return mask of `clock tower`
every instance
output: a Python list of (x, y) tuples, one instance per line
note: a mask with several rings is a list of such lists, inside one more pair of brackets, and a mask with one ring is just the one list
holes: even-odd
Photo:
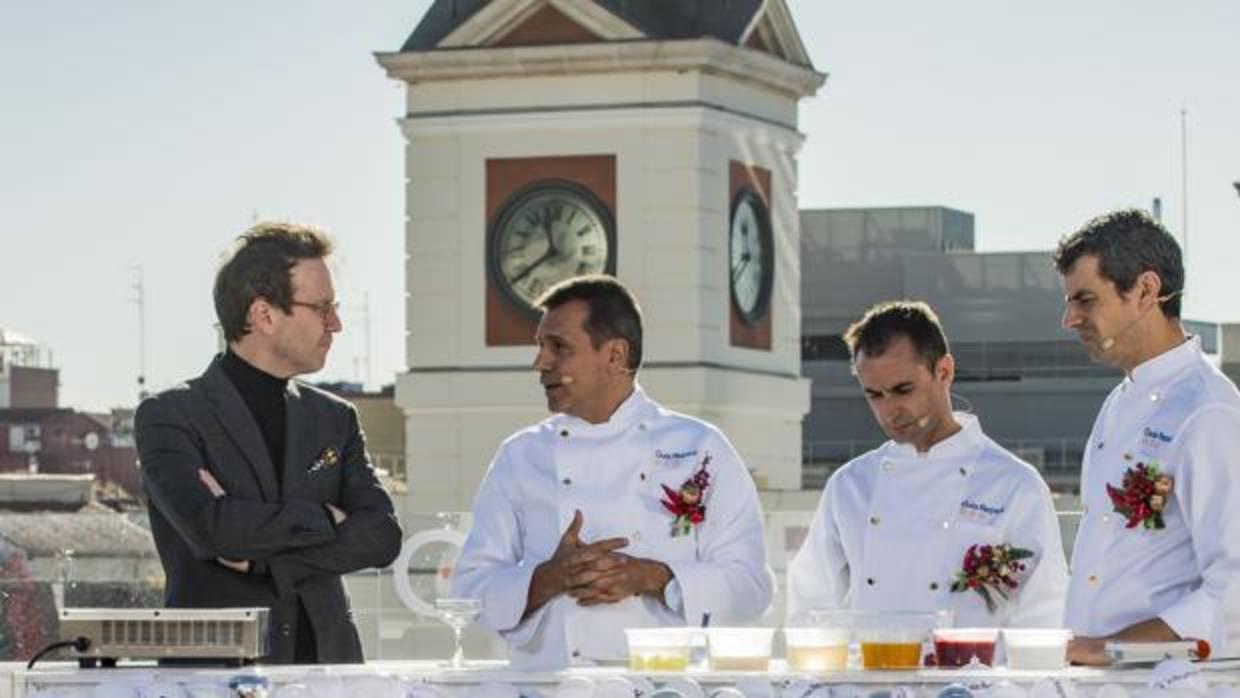
[(534, 299), (555, 282), (585, 273), (613, 273), (634, 292), (644, 312), (646, 358), (638, 377), (653, 399), (718, 425), (738, 448), (761, 488), (800, 489), (801, 422), (809, 407), (809, 381), (800, 376), (799, 220), (797, 203), (798, 101), (817, 92), (825, 77), (813, 69), (783, 0), (686, 0), (659, 3), (619, 0), (435, 0), (400, 51), (377, 55), (388, 75), (407, 84), (406, 110), (399, 122), (407, 142), (407, 372), (397, 378), (397, 400), (406, 413), (410, 505), (416, 511), (466, 509), (497, 446), (511, 433), (548, 416), (533, 363)]

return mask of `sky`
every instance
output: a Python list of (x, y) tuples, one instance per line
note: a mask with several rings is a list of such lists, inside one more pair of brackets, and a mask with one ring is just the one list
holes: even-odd
[[(390, 383), (405, 366), (403, 141), (395, 122), (402, 110), (402, 85), (387, 79), (371, 53), (397, 50), (428, 6), (430, 0), (283, 0), (201, 3), (137, 0), (91, 3), (0, 1), (0, 328), (19, 332), (49, 347), (61, 374), (61, 404), (87, 410), (132, 405), (136, 399), (140, 340), (136, 280), (144, 282), (146, 385), (156, 390), (202, 372), (217, 348), (210, 288), (220, 252), (257, 217), (293, 220), (327, 228), (337, 241), (336, 284), (346, 323), (324, 370), (310, 379)], [(1240, 7), (1234, 0), (1106, 0), (1021, 3), (991, 0), (901, 1), (788, 0), (816, 69), (830, 75), (822, 91), (801, 105), (800, 207), (945, 205), (974, 213), (978, 250), (1049, 250), (1057, 239), (1099, 212), (1163, 199), (1164, 220), (1175, 235), (1183, 236), (1182, 155), (1187, 155), (1188, 266), (1187, 317), (1223, 322), (1238, 321), (1240, 198), (1230, 183), (1240, 179)], [(1187, 112), (1187, 150), (1181, 150), (1182, 110)]]

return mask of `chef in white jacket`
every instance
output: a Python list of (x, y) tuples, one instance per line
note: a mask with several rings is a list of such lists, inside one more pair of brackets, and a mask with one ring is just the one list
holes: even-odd
[[(925, 303), (902, 301), (878, 304), (848, 330), (844, 338), (852, 353), (854, 370), (874, 416), (891, 440), (844, 465), (829, 479), (807, 537), (788, 569), (788, 615), (795, 622), (814, 610), (952, 611), (955, 626), (1060, 626), (1068, 578), (1063, 547), (1049, 489), (1037, 471), (985, 436), (975, 416), (952, 412), (950, 391), (955, 364), (937, 316)], [(952, 590), (970, 546), (1005, 545), (1033, 553), (1006, 570), (1017, 587), (986, 585), (992, 606), (977, 589)]]
[(539, 301), (544, 313), (536, 334), (538, 350), (535, 362), (552, 416), (509, 437), (500, 447), (480, 487), (474, 505), (474, 523), (453, 571), (452, 594), (483, 600), (482, 623), (507, 639), (514, 668), (546, 669), (626, 659), (625, 627), (735, 624), (757, 619), (769, 606), (773, 587), (766, 563), (762, 516), (755, 486), (735, 450), (719, 430), (706, 422), (667, 410), (650, 399), (636, 382), (642, 348), (641, 313), (631, 294), (612, 277), (586, 275), (555, 286)]
[[(1179, 320), (1184, 273), (1180, 249), (1173, 237), (1146, 213), (1129, 209), (1096, 218), (1060, 242), (1054, 257), (1065, 284), (1064, 327), (1074, 331), (1095, 361), (1120, 368), (1126, 374), (1104, 402), (1084, 450), (1081, 483), (1083, 514), (1072, 557), (1073, 578), (1068, 595), (1066, 621), (1076, 634), (1068, 655), (1079, 664), (1106, 664), (1103, 647), (1106, 640), (1137, 641), (1207, 640), (1215, 656), (1233, 656), (1240, 648), (1240, 400), (1235, 385), (1204, 356), (1198, 338), (1187, 337)], [(1133, 486), (1132, 474), (1145, 469), (1146, 491)]]

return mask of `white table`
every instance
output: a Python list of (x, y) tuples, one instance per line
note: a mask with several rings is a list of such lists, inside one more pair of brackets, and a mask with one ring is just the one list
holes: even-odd
[[(222, 698), (230, 695), (227, 681), (241, 674), (265, 676), (271, 683), (273, 697), (283, 694), (294, 698), (361, 696), (361, 698), (618, 698), (617, 689), (631, 684), (632, 698), (646, 698), (656, 689), (669, 685), (681, 688), (685, 697), (699, 685), (704, 697), (717, 693), (720, 689), (738, 689), (745, 698), (936, 698), (940, 691), (955, 683), (971, 689), (976, 698), (1173, 698), (1212, 694), (1212, 698), (1240, 698), (1240, 660), (1192, 665), (1200, 672), (1192, 683), (1178, 684), (1172, 690), (1150, 688), (1151, 668), (1099, 669), (1073, 667), (1053, 672), (1013, 671), (1012, 669), (959, 670), (855, 671), (809, 674), (788, 672), (782, 661), (772, 661), (772, 671), (760, 672), (632, 672), (622, 668), (575, 668), (559, 672), (526, 673), (510, 671), (503, 662), (470, 662), (468, 669), (453, 670), (433, 661), (379, 661), (363, 665), (267, 666), (241, 669), (160, 668), (155, 665), (83, 670), (63, 663), (13, 674), (13, 698), (30, 698), (41, 693), (92, 698)], [(740, 698), (734, 690), (723, 690), (717, 698)]]

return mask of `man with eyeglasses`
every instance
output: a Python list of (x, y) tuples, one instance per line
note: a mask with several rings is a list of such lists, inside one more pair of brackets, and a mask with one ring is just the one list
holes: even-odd
[(149, 398), (140, 405), (135, 418), (136, 436), (153, 535), (166, 575), (167, 607), (270, 607), (268, 663), (357, 663), (364, 658), (341, 577), (348, 572), (389, 565), (401, 548), (401, 533), (392, 504), (369, 461), (355, 408), (348, 402), (291, 379), (323, 368), (334, 334), (342, 329), (330, 271), (325, 261), (333, 244), (320, 230), (292, 224), (264, 223), (245, 231), (218, 271), (214, 287), (214, 305), (228, 347), (200, 376)]

